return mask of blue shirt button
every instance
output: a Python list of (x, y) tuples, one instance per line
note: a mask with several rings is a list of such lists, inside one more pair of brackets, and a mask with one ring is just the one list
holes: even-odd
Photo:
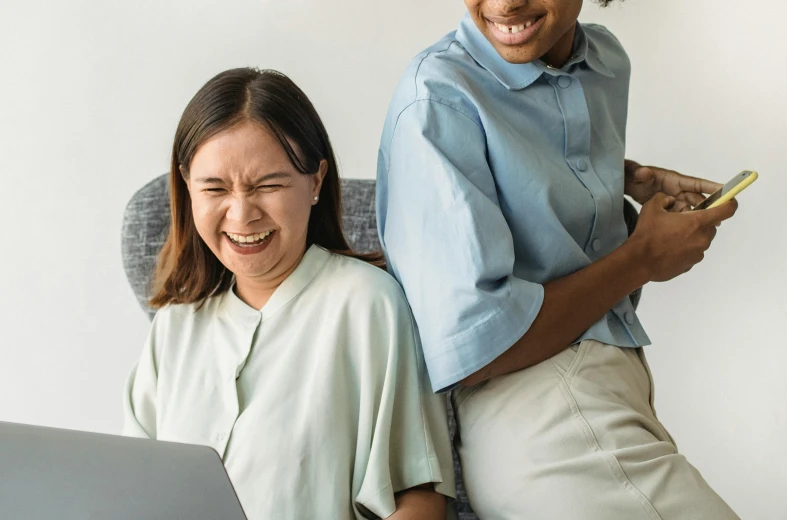
[(592, 243), (592, 249), (596, 252), (600, 251), (602, 244), (600, 239), (594, 239)]
[(630, 325), (634, 324), (635, 320), (635, 316), (633, 312), (629, 311), (627, 313), (626, 311), (624, 318), (626, 322)]
[(567, 76), (560, 76), (557, 81), (559, 86), (564, 89), (569, 87), (571, 84), (571, 78)]
[(586, 160), (584, 159), (578, 159), (576, 163), (576, 165), (577, 169), (581, 172), (583, 172), (587, 170), (588, 164)]

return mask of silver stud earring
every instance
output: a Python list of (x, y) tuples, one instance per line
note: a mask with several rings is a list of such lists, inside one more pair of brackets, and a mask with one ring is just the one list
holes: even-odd
[(315, 202), (317, 202), (319, 197), (317, 196), (315, 196), (314, 199)]

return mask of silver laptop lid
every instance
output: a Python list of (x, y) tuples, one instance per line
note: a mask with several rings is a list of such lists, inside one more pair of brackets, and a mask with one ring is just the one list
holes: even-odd
[(0, 422), (0, 519), (17, 520), (217, 520), (247, 520), (218, 455), (212, 448), (206, 447)]

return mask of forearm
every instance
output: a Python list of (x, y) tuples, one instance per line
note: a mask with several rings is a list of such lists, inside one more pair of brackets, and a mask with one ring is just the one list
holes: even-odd
[(420, 487), (407, 490), (396, 495), (396, 504), (397, 508), (394, 514), (388, 517), (388, 520), (444, 520), (446, 516), (446, 500), (444, 496), (433, 490), (431, 484), (427, 487)]
[(544, 284), (544, 301), (537, 317), (527, 332), (510, 348), (493, 361), (461, 382), (465, 386), (476, 384), (484, 380), (532, 366), (553, 356), (566, 348), (631, 292), (647, 283), (649, 276), (642, 260), (641, 248), (630, 240), (614, 252), (583, 269), (565, 277)]

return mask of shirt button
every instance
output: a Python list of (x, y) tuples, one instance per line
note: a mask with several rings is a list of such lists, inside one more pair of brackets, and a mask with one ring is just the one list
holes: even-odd
[(626, 322), (630, 325), (633, 325), (635, 321), (635, 316), (633, 312), (629, 311), (627, 312), (626, 312), (624, 317)]
[(564, 89), (569, 87), (571, 84), (571, 78), (567, 76), (560, 76), (557, 81), (559, 86)]
[(227, 433), (225, 432), (223, 432), (218, 435), (217, 436), (217, 440), (222, 441), (227, 438)]
[(576, 163), (576, 165), (577, 169), (581, 172), (583, 172), (587, 170), (588, 164), (586, 160), (584, 159), (578, 159)]
[(592, 249), (596, 252), (600, 251), (602, 244), (600, 239), (594, 239), (592, 243)]

